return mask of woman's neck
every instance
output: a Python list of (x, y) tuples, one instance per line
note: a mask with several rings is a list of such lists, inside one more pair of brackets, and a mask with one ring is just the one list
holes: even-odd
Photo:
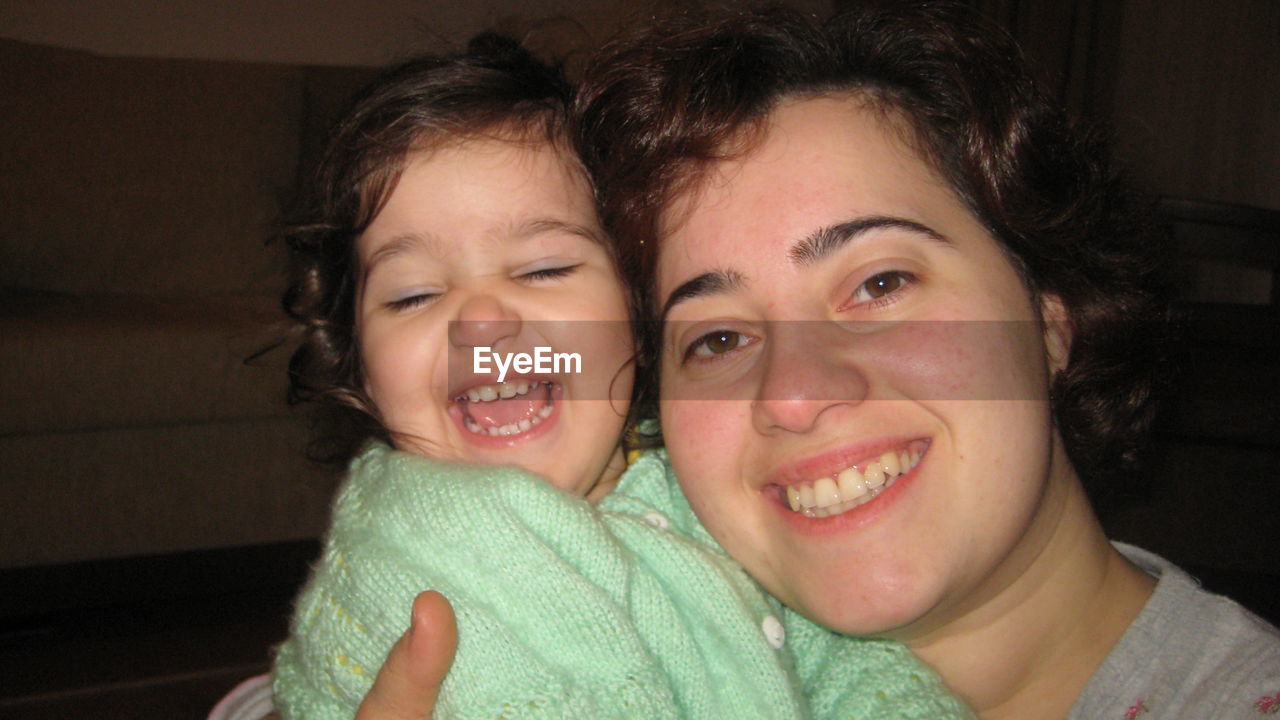
[(1098, 667), (1145, 604), (1154, 588), (1154, 580), (1126, 560), (1109, 544), (1074, 474), (1051, 483), (1042, 513), (1019, 546), (972, 597), (978, 599), (931, 632), (905, 641), (927, 663), (985, 720), (1012, 718), (1063, 718)]

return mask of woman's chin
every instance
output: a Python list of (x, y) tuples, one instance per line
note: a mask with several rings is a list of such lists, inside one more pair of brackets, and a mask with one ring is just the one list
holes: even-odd
[(793, 608), (818, 624), (839, 633), (856, 636), (905, 638), (913, 634), (939, 605), (938, 594), (902, 578), (896, 578), (891, 581), (864, 577), (846, 579), (837, 586), (828, 585), (812, 588), (806, 593), (807, 598), (798, 598)]

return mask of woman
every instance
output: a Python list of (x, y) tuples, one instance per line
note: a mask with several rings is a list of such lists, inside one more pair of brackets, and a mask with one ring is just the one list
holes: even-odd
[[(1280, 683), (1280, 641), (1275, 630), (1229, 601), (1203, 592), (1185, 574), (1153, 554), (1107, 542), (1090, 504), (1120, 492), (1147, 431), (1166, 327), (1153, 252), (1095, 142), (1076, 133), (1030, 78), (1009, 38), (979, 24), (961, 7), (932, 2), (913, 8), (857, 8), (821, 27), (796, 14), (778, 11), (660, 22), (608, 47), (579, 92), (584, 156), (602, 193), (604, 216), (660, 318), (661, 417), (668, 450), (684, 491), (708, 530), (766, 589), (809, 618), (838, 632), (901, 639), (984, 718), (1027, 717), (1245, 717)], [(885, 481), (866, 472), (880, 457), (907, 457)]]

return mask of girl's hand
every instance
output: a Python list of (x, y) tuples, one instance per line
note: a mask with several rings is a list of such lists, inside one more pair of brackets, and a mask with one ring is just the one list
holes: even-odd
[(355, 720), (430, 720), (438, 693), (452, 663), (457, 644), (457, 632), (455, 616), (447, 600), (438, 592), (428, 591), (419, 594), (414, 601), (410, 627), (390, 651), (370, 691), (360, 706)]

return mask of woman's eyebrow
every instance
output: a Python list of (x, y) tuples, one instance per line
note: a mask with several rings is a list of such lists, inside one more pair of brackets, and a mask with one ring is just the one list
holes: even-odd
[(713, 270), (699, 275), (677, 287), (668, 297), (664, 304), (660, 317), (660, 322), (664, 322), (672, 308), (679, 303), (693, 298), (729, 292), (740, 288), (745, 282), (745, 277), (733, 270)]
[(950, 240), (931, 228), (918, 222), (894, 216), (873, 215), (858, 218), (818, 229), (800, 240), (790, 249), (788, 255), (793, 262), (800, 265), (807, 265), (819, 262), (849, 242), (870, 231), (885, 228), (896, 228), (919, 234), (936, 241), (951, 244)]

